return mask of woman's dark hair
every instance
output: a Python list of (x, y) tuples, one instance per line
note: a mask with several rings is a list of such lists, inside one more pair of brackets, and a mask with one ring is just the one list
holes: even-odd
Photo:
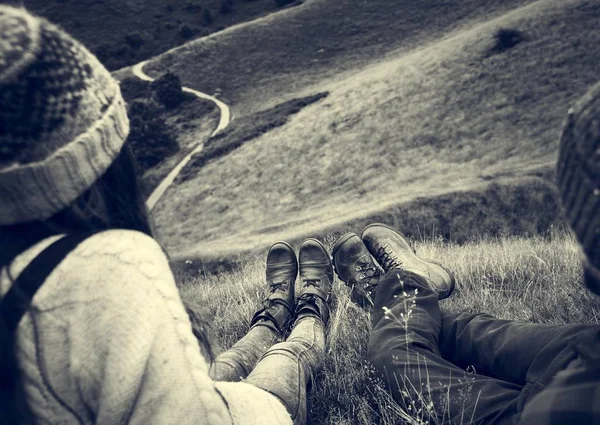
[[(138, 178), (137, 167), (132, 153), (127, 143), (113, 163), (96, 183), (69, 206), (46, 220), (7, 226), (0, 226), (0, 270), (7, 268), (17, 256), (37, 243), (53, 235), (79, 233), (92, 233), (110, 229), (121, 229), (136, 230), (151, 236), (153, 227), (147, 211)], [(34, 422), (25, 400), (16, 356), (14, 336), (10, 336), (3, 322), (0, 318), (0, 417), (5, 424), (29, 424)], [(209, 347), (204, 331), (194, 330), (202, 345)]]

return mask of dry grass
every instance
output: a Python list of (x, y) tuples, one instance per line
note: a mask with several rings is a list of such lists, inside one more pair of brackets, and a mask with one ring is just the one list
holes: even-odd
[[(338, 85), (328, 87), (332, 94), (324, 101), (304, 109), (285, 126), (274, 130), (203, 168), (195, 178), (178, 186), (157, 209), (157, 219), (163, 240), (178, 255), (202, 255), (219, 250), (238, 250), (249, 244), (264, 245), (268, 238), (260, 238), (276, 224), (280, 235), (305, 235), (336, 223), (344, 223), (413, 199), (481, 186), (491, 176), (503, 173), (522, 175), (525, 168), (554, 162), (561, 123), (570, 104), (597, 80), (597, 57), (600, 53), (600, 32), (594, 30), (600, 14), (597, 4), (588, 0), (544, 0), (508, 15), (392, 61), (373, 66)], [(525, 34), (527, 40), (500, 54), (490, 55), (498, 28), (517, 28)]]
[[(570, 235), (556, 233), (545, 239), (502, 238), (477, 241), (461, 246), (442, 243), (438, 240), (416, 242), (417, 253), (440, 260), (457, 274), (456, 294), (441, 304), (443, 309), (450, 311), (485, 312), (501, 318), (546, 323), (598, 323), (600, 303), (583, 289), (577, 247)], [(368, 315), (351, 303), (343, 283), (336, 281), (334, 289), (337, 299), (328, 328), (327, 354), (324, 367), (313, 387), (309, 404), (309, 424), (396, 424), (407, 417), (390, 398), (373, 375), (365, 359), (369, 325)], [(216, 351), (228, 348), (248, 330), (249, 322), (263, 295), (264, 281), (264, 256), (251, 257), (236, 271), (210, 276), (185, 277), (180, 287), (183, 298), (196, 305), (203, 318), (211, 323)], [(407, 423), (418, 423), (418, 417), (413, 417)], [(326, 242), (331, 246), (334, 239), (328, 238)]]

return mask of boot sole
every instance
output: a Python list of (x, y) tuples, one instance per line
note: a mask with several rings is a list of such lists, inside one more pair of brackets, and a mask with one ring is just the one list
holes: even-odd
[(450, 287), (446, 293), (438, 293), (438, 299), (440, 300), (448, 298), (454, 291), (456, 284), (455, 276), (451, 271), (438, 262), (436, 261), (422, 258), (417, 255), (416, 252), (410, 245), (406, 238), (395, 229), (385, 224), (381, 223), (374, 223), (365, 227), (361, 233), (360, 237), (362, 239), (365, 232), (368, 228), (373, 227), (384, 227), (400, 235), (408, 250), (414, 254), (417, 260), (426, 265), (429, 264), (434, 264), (438, 266), (446, 272), (450, 278)]

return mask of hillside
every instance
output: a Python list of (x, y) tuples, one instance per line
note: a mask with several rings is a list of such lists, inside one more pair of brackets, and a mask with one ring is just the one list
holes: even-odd
[(480, 21), (498, 16), (531, 0), (425, 0), (411, 1), (371, 0), (367, 1), (345, 0), (308, 0), (301, 5), (184, 45), (152, 61), (147, 68), (147, 72), (159, 74), (167, 69), (177, 73), (187, 86), (211, 93), (217, 87), (222, 89), (222, 99), (232, 106), (236, 115), (242, 115), (257, 109), (264, 109), (289, 98), (307, 95), (322, 90), (315, 88), (325, 80), (340, 80), (357, 69), (390, 55), (394, 56), (439, 39), (451, 32), (457, 32)]
[[(422, 241), (416, 244), (417, 252), (425, 257), (438, 259), (457, 274), (457, 288), (454, 296), (440, 303), (443, 310), (454, 312), (484, 312), (500, 318), (545, 323), (597, 323), (600, 312), (598, 299), (583, 289), (577, 248), (573, 240), (562, 234), (555, 234), (549, 239), (534, 238), (530, 239), (506, 238), (472, 242), (463, 246), (442, 244), (438, 241)], [(324, 369), (317, 377), (309, 398), (309, 425), (395, 425), (399, 423), (422, 424), (423, 415), (417, 415), (407, 418), (388, 397), (382, 384), (374, 379), (365, 361), (369, 324), (368, 316), (350, 302), (347, 290), (341, 281), (336, 280), (334, 290), (337, 300), (328, 329), (327, 352)], [(201, 264), (195, 264), (194, 276), (183, 277), (181, 281), (182, 298), (211, 326), (215, 352), (228, 348), (247, 332), (252, 315), (259, 305), (263, 295), (265, 250), (257, 257), (246, 258), (242, 267), (233, 272), (204, 276)], [(333, 239), (327, 239), (331, 248)]]
[(207, 35), (240, 22), (247, 21), (280, 9), (279, 4), (294, 2), (281, 0), (107, 0), (1, 0), (2, 4), (21, 5), (63, 27), (93, 51), (109, 69), (113, 70), (145, 60), (198, 37)]
[[(596, 82), (600, 53), (600, 33), (596, 28), (600, 13), (599, 3), (585, 0), (542, 0), (427, 46), (371, 66), (342, 81), (321, 86), (331, 95), (296, 114), (286, 126), (277, 128), (225, 156), (198, 169), (195, 177), (170, 190), (156, 211), (160, 235), (175, 257), (212, 257), (263, 247), (277, 238), (297, 238), (330, 230), (422, 197), (438, 196), (454, 191), (483, 191), (489, 181), (546, 173), (554, 164), (560, 127), (570, 104)], [(499, 28), (517, 29), (524, 39), (510, 49), (496, 51), (497, 35)], [(469, 207), (477, 213), (477, 202)]]

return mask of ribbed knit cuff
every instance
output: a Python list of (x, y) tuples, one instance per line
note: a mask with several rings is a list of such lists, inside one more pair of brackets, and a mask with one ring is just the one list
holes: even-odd
[(125, 103), (121, 95), (118, 85), (115, 80), (113, 101), (102, 117), (91, 127), (73, 141), (64, 146), (43, 161), (21, 165), (17, 164), (0, 171), (0, 225), (10, 225), (48, 218), (66, 207), (87, 190), (97, 180), (102, 176), (118, 155), (129, 133), (129, 123)]

